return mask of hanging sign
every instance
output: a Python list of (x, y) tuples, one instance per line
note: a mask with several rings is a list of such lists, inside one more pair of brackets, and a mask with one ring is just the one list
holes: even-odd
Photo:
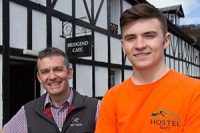
[(82, 57), (91, 56), (91, 43), (92, 37), (91, 35), (87, 35), (85, 36), (81, 36), (73, 38), (70, 38), (66, 39), (66, 52), (69, 57)]

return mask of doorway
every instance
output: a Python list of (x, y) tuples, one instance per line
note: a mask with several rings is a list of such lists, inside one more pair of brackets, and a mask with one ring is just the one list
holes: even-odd
[(40, 85), (38, 79), (37, 81), (36, 72), (36, 62), (34, 61), (29, 61), (15, 60), (11, 60), (10, 63), (10, 91), (9, 89), (10, 95), (10, 100), (9, 98), (10, 104), (10, 119), (21, 107), (21, 106), (30, 101), (40, 96)]

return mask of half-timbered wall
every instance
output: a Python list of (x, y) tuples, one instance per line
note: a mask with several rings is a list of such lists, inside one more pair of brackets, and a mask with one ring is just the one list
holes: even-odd
[[(3, 123), (7, 122), (11, 116), (11, 108), (9, 104), (11, 100), (10, 94), (12, 93), (10, 89), (10, 72), (9, 68), (16, 63), (20, 64), (21, 62), (34, 64), (36, 60), (36, 55), (29, 55), (23, 54), (23, 50), (27, 49), (35, 51), (39, 51), (47, 47), (51, 47), (53, 46), (62, 49), (64, 52), (66, 49), (67, 39), (87, 35), (91, 35), (92, 37), (91, 56), (74, 58), (70, 57), (70, 63), (74, 70), (74, 76), (72, 80), (70, 80), (70, 85), (74, 87), (80, 93), (88, 96), (101, 98), (107, 89), (114, 85), (119, 83), (132, 75), (132, 69), (131, 64), (122, 51), (120, 43), (120, 36), (119, 21), (120, 13), (126, 9), (132, 7), (130, 0), (0, 0), (0, 7), (4, 9), (0, 11), (0, 74), (0, 126), (3, 119)], [(170, 67), (174, 69), (190, 76), (200, 78), (200, 57), (199, 49), (196, 49), (183, 38), (178, 37), (172, 33), (171, 41), (171, 45), (166, 51), (166, 64)], [(43, 94), (44, 92), (41, 86), (36, 85), (34, 89), (36, 94), (33, 96), (37, 97), (37, 90), (41, 89), (40, 94)], [(33, 82), (37, 82), (34, 79)]]
[(193, 45), (189, 44), (185, 41), (175, 35), (171, 34), (171, 39), (170, 44), (167, 50), (166, 51), (166, 60), (165, 60), (167, 65), (171, 68), (184, 74), (188, 75), (192, 77), (199, 78), (200, 76), (200, 67), (199, 69), (200, 63), (200, 51), (192, 46)]

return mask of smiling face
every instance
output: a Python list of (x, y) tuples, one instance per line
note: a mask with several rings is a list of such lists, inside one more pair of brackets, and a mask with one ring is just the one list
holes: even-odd
[(38, 68), (38, 75), (37, 73), (38, 78), (44, 89), (48, 92), (50, 96), (67, 95), (69, 95), (70, 89), (69, 91), (69, 86), (68, 79), (71, 79), (73, 74), (73, 70), (71, 68), (67, 68), (65, 62), (64, 57), (59, 55), (55, 55), (46, 57), (43, 58), (38, 60), (37, 66)]
[(162, 35), (164, 34), (161, 27), (160, 23), (157, 19), (153, 18), (149, 18), (147, 19), (139, 19), (135, 21), (127, 23), (124, 27), (123, 25), (122, 34), (122, 40), (121, 38), (122, 47), (124, 51), (131, 63), (133, 67), (134, 71), (141, 70), (151, 70), (154, 68), (162, 67), (164, 63), (164, 49), (168, 47), (170, 38), (170, 34), (168, 32), (166, 35)]

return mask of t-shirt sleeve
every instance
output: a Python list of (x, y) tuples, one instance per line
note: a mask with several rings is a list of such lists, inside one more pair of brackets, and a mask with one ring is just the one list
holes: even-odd
[(9, 122), (5, 124), (3, 128), (3, 133), (28, 133), (27, 128), (27, 122), (25, 114), (24, 106), (22, 106), (20, 110), (12, 117), (10, 121), (7, 121)]
[(115, 108), (116, 108), (114, 101), (114, 97), (112, 93), (109, 90), (104, 96), (101, 103), (99, 111), (99, 114), (97, 118), (97, 121), (95, 133), (117, 133), (116, 118)]

